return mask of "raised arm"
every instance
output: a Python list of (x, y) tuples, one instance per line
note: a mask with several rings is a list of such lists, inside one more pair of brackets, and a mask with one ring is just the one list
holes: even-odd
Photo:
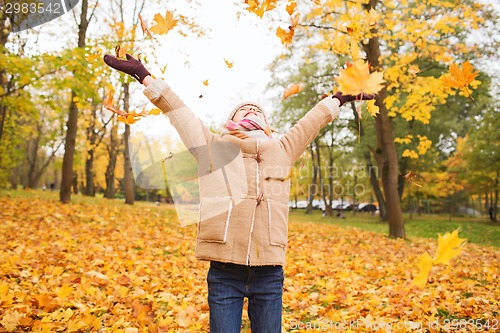
[(345, 95), (338, 91), (335, 95), (326, 97), (315, 106), (303, 117), (281, 138), (281, 142), (285, 151), (289, 157), (291, 165), (293, 164), (307, 148), (311, 142), (315, 139), (321, 129), (337, 117), (340, 111), (340, 106), (349, 101), (358, 100), (366, 100), (373, 99), (372, 95), (353, 96)]
[(177, 130), (183, 142), (188, 149), (199, 147), (203, 147), (214, 139), (214, 134), (203, 123), (184, 103), (170, 88), (162, 79), (153, 79), (150, 73), (144, 66), (141, 61), (132, 57), (128, 53), (125, 60), (121, 60), (111, 55), (105, 55), (104, 60), (106, 64), (115, 69), (132, 76), (145, 86), (144, 94), (150, 99), (153, 104), (169, 117), (171, 123)]

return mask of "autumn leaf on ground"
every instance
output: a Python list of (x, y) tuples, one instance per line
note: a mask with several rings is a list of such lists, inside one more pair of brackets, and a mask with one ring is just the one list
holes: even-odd
[(340, 72), (339, 76), (335, 79), (338, 83), (343, 94), (355, 96), (361, 94), (377, 94), (383, 87), (384, 80), (382, 72), (369, 73), (369, 64), (362, 60), (356, 60), (353, 64), (342, 70)]
[(303, 83), (299, 83), (297, 84), (292, 84), (288, 86), (285, 90), (282, 98), (283, 100), (289, 97), (298, 93), (303, 89), (304, 85)]
[(160, 13), (155, 14), (154, 19), (156, 23), (156, 25), (152, 26), (150, 29), (153, 33), (161, 35), (167, 34), (169, 31), (177, 25), (177, 20), (173, 18), (173, 16), (172, 12), (168, 11), (167, 11), (164, 18)]
[(138, 15), (140, 22), (141, 28), (143, 32), (143, 34), (148, 36), (153, 39), (152, 33), (151, 32), (141, 15), (142, 14), (138, 14)]
[(228, 61), (225, 57), (224, 59), (225, 63), (228, 68), (232, 68), (233, 66), (233, 62)]
[(475, 71), (472, 65), (467, 61), (462, 64), (461, 70), (458, 65), (454, 63), (451, 64), (449, 68), (449, 72), (441, 77), (445, 85), (450, 87), (455, 88), (463, 89), (468, 96), (473, 99), (468, 87), (475, 79), (479, 73), (479, 71)]

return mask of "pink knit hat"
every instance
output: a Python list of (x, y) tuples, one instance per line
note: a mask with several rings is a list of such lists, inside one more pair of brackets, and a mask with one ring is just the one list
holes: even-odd
[(264, 119), (265, 119), (267, 123), (267, 118), (265, 113), (263, 109), (259, 104), (252, 102), (244, 102), (239, 104), (238, 104), (231, 112), (228, 117), (228, 121), (233, 119), (236, 112), (242, 107), (247, 105), (254, 106), (259, 109), (259, 111), (264, 115)]

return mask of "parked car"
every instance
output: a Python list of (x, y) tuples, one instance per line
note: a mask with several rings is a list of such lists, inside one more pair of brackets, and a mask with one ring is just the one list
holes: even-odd
[(378, 210), (377, 206), (373, 204), (365, 203), (360, 203), (358, 207), (358, 211), (365, 212), (374, 212)]
[(352, 205), (351, 204), (347, 202), (346, 202), (339, 204), (333, 208), (336, 210), (343, 210), (343, 211), (347, 210), (348, 207)]

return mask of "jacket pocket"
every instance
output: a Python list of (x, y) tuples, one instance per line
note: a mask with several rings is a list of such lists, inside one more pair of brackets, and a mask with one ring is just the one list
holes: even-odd
[(286, 248), (287, 244), (288, 236), (288, 214), (289, 210), (289, 206), (276, 201), (268, 200), (267, 199), (268, 215), (269, 237), (270, 241), (270, 245)]
[(206, 197), (201, 199), (200, 206), (198, 233), (198, 237), (197, 238), (199, 242), (206, 242), (225, 243), (232, 209), (232, 199), (229, 197), (222, 197), (210, 198)]

